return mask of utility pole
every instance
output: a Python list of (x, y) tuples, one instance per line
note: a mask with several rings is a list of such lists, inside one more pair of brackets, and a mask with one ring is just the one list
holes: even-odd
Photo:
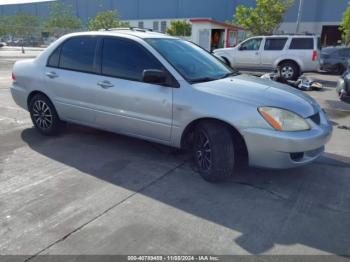
[(302, 12), (304, 0), (299, 0), (299, 6), (297, 18), (296, 27), (296, 32), (294, 33), (298, 34), (299, 33), (299, 29), (302, 15)]

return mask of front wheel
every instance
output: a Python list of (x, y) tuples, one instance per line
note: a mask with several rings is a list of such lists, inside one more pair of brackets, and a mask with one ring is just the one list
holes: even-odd
[(58, 134), (62, 127), (63, 123), (59, 118), (54, 106), (50, 100), (46, 96), (42, 94), (36, 94), (30, 101), (29, 106), (29, 110), (32, 121), (34, 125), (39, 132), (44, 135), (54, 135)]
[(195, 131), (194, 136), (193, 155), (196, 167), (201, 176), (206, 180), (210, 182), (216, 182), (224, 180), (230, 177), (233, 173), (235, 164), (234, 157), (234, 147), (233, 138), (228, 128), (224, 125), (213, 122), (203, 122), (198, 125)]

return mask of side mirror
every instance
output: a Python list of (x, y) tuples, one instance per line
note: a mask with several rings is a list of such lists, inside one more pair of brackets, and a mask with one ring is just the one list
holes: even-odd
[(162, 85), (160, 84), (165, 84), (167, 80), (167, 76), (165, 72), (161, 70), (153, 69), (147, 69), (143, 71), (143, 76), (142, 78), (143, 82), (153, 84), (157, 84)]
[(238, 49), (241, 51), (246, 50), (246, 47), (242, 45), (241, 46), (240, 45)]

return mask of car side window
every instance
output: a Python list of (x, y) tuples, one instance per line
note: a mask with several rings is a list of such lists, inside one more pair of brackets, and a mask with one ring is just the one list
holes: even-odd
[(95, 73), (94, 66), (95, 54), (98, 40), (97, 37), (89, 36), (84, 36), (82, 37), (76, 37), (69, 39), (63, 44), (59, 61), (59, 68), (90, 73)]
[(49, 67), (56, 67), (56, 69), (59, 65), (59, 61), (61, 49), (61, 46), (60, 46), (54, 50), (50, 56), (48, 60), (47, 65)]
[(314, 48), (314, 39), (312, 38), (293, 38), (290, 45), (289, 49), (298, 50), (313, 50)]
[(255, 38), (248, 40), (241, 45), (239, 49), (242, 51), (256, 51), (260, 49), (261, 41), (262, 43), (262, 38)]
[(106, 38), (103, 40), (102, 57), (102, 74), (108, 76), (131, 80), (138, 81), (142, 81), (143, 71), (147, 69), (153, 69), (164, 70), (160, 62), (150, 53), (146, 49), (136, 42), (131, 40), (114, 37), (115, 38)]
[(287, 38), (267, 38), (265, 42), (264, 50), (272, 51), (283, 50), (284, 47), (287, 41)]

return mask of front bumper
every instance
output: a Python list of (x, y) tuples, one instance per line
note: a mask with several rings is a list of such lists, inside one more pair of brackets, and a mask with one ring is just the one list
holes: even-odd
[(293, 132), (282, 132), (269, 129), (255, 128), (251, 128), (243, 130), (242, 133), (246, 142), (249, 158), (249, 164), (252, 166), (281, 169), (301, 166), (310, 163), (319, 157), (324, 150), (325, 144), (330, 140), (332, 132), (332, 127), (323, 111), (320, 111), (320, 123), (318, 124), (313, 123), (312, 120), (308, 119), (311, 129), (307, 131)]

